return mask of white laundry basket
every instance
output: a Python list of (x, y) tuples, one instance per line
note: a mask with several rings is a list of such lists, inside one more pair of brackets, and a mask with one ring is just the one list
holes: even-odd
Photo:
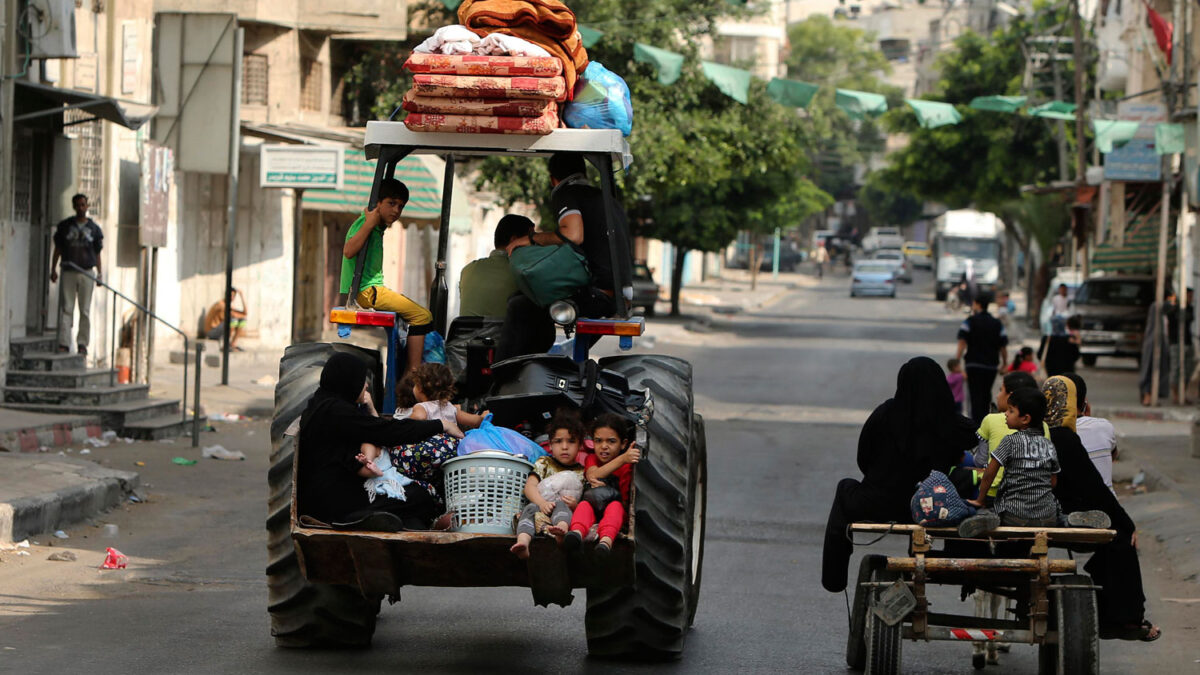
[(447, 460), (442, 467), (448, 509), (453, 512), (452, 530), (460, 532), (494, 534), (514, 534), (514, 517), (521, 509), (525, 483), (532, 468), (529, 462), (519, 457), (500, 451), (482, 451)]

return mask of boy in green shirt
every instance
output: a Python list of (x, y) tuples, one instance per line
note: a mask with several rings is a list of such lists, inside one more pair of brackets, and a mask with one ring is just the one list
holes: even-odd
[(379, 185), (379, 199), (375, 209), (367, 211), (354, 222), (348, 231), (344, 245), (341, 278), (341, 293), (349, 294), (353, 279), (357, 255), (366, 247), (365, 260), (357, 302), (364, 309), (395, 312), (408, 323), (407, 351), (407, 371), (412, 371), (421, 365), (425, 335), (433, 329), (431, 312), (403, 295), (384, 286), (382, 269), (383, 257), (383, 232), (398, 219), (409, 198), (408, 188), (397, 179), (384, 179)]

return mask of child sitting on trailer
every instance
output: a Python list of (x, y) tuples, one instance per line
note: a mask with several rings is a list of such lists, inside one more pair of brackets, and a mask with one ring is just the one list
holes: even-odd
[(1041, 428), (1046, 410), (1046, 399), (1040, 391), (1025, 387), (1009, 393), (1006, 415), (1007, 426), (1018, 432), (1005, 437), (991, 455), (980, 484), (979, 497), (967, 503), (982, 508), (986, 494), (1001, 466), (1005, 468), (1005, 479), (1001, 485), (994, 504), (994, 511), (984, 511), (963, 521), (959, 526), (959, 536), (973, 537), (1001, 526), (1034, 527), (1056, 527), (1063, 523), (1075, 527), (1108, 528), (1110, 520), (1102, 511), (1086, 511), (1072, 513), (1063, 518), (1060, 506), (1052, 491), (1060, 469), (1054, 444), (1044, 436)]
[(632, 468), (640, 459), (640, 450), (633, 444), (632, 427), (626, 419), (616, 414), (608, 413), (597, 416), (592, 425), (593, 452), (585, 461), (585, 478), (588, 484), (583, 493), (583, 499), (575, 509), (570, 530), (563, 543), (569, 549), (578, 549), (582, 544), (584, 537), (599, 517), (598, 531), (599, 539), (595, 549), (597, 553), (603, 555), (610, 552), (614, 541), (624, 522), (632, 478)]
[[(584, 479), (584, 467), (576, 461), (584, 438), (584, 426), (576, 412), (560, 409), (546, 428), (550, 437), (549, 454), (541, 457), (537, 460), (526, 482), (524, 493), (529, 502), (521, 511), (517, 526), (517, 541), (509, 550), (520, 559), (529, 558), (529, 546), (535, 534), (544, 533), (553, 534), (560, 542), (569, 529), (573, 509), (578, 505)], [(562, 478), (551, 479), (559, 473), (570, 473), (578, 478), (574, 481)], [(571, 489), (570, 483), (577, 487), (578, 491)], [(565, 481), (569, 485), (561, 485), (558, 481)], [(548, 490), (543, 494), (542, 487)]]

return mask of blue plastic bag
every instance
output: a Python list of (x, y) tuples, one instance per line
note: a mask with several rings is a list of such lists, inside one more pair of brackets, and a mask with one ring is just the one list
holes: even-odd
[(562, 119), (569, 128), (586, 129), (619, 129), (624, 136), (629, 136), (632, 130), (633, 116), (630, 91), (624, 80), (595, 61), (591, 61), (576, 84), (572, 101), (565, 104), (562, 110)]
[(423, 350), (423, 362), (445, 364), (446, 360), (445, 343), (443, 337), (436, 331), (432, 331), (425, 335)]
[(539, 445), (516, 431), (492, 424), (492, 415), (489, 413), (478, 428), (467, 431), (458, 445), (457, 454), (461, 456), (475, 452), (491, 450), (504, 452), (525, 458), (532, 463), (547, 453)]
[(928, 477), (919, 483), (910, 503), (913, 522), (926, 527), (935, 527), (956, 525), (967, 517), (975, 515), (976, 509), (967, 503), (959, 494), (955, 486), (947, 476), (941, 472), (933, 470)]

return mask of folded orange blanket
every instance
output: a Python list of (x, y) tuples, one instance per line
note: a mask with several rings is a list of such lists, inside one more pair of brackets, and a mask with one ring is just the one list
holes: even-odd
[(541, 117), (549, 108), (556, 108), (559, 104), (552, 100), (534, 99), (492, 99), (457, 97), (441, 97), (421, 96), (410, 90), (405, 94), (402, 105), (406, 111), (417, 113), (459, 114), (510, 117)]
[(504, 77), (428, 74), (415, 74), (412, 90), (416, 95), (438, 97), (504, 99), (539, 99), (564, 100), (567, 88), (563, 78)]
[(549, 134), (560, 125), (556, 109), (551, 108), (539, 118), (469, 115), (451, 115), (427, 113), (410, 113), (405, 119), (405, 126), (411, 130), (422, 132), (479, 133), (488, 134), (543, 135)]
[(552, 39), (567, 40), (577, 29), (576, 18), (573, 12), (560, 0), (466, 0), (458, 7), (458, 16), (461, 24), (471, 28), (509, 28), (522, 25), (536, 26), (542, 34)]
[(577, 76), (587, 68), (588, 57), (577, 29), (574, 13), (559, 0), (465, 0), (459, 7), (458, 13), (459, 21), (481, 37), (494, 32), (517, 36), (542, 47), (562, 61), (568, 99), (572, 96)]
[(555, 77), (561, 75), (563, 68), (561, 60), (557, 58), (539, 57), (464, 55), (452, 55), (412, 53), (403, 66), (414, 73), (498, 76)]

